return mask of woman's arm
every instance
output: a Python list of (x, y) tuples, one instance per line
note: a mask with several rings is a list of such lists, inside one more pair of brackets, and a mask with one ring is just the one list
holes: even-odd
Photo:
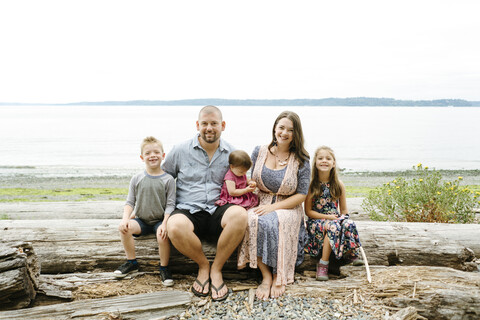
[(320, 213), (317, 212), (312, 209), (312, 203), (313, 201), (311, 193), (309, 192), (304, 203), (305, 212), (308, 217), (314, 219), (323, 219), (334, 220), (338, 218), (336, 215), (328, 215)]
[(341, 195), (339, 199), (339, 211), (341, 214), (342, 215), (346, 215), (348, 212), (347, 204), (346, 199), (346, 189), (344, 184), (342, 181), (338, 181), (340, 182), (341, 192), (342, 190)]
[(254, 212), (258, 215), (262, 215), (281, 209), (291, 209), (295, 207), (305, 201), (306, 195), (300, 194), (297, 193), (281, 201), (271, 204), (265, 205), (261, 205), (254, 209)]

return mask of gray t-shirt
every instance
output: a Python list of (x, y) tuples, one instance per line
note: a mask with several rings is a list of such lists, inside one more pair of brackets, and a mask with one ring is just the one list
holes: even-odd
[(175, 194), (175, 181), (173, 177), (167, 173), (165, 173), (159, 176), (151, 176), (145, 171), (134, 175), (130, 182), (126, 204), (130, 205), (134, 210), (135, 216), (139, 218), (149, 225), (153, 225), (163, 220), (165, 213), (170, 214), (175, 208), (176, 195)]

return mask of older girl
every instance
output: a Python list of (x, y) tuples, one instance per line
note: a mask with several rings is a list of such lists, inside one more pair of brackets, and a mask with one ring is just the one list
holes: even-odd
[[(328, 273), (330, 256), (333, 251), (332, 258), (336, 265), (339, 265), (338, 260), (343, 260), (342, 265), (355, 260), (358, 255), (358, 250), (361, 246), (355, 223), (349, 219), (346, 198), (345, 186), (342, 181), (338, 179), (335, 156), (333, 150), (325, 145), (316, 149), (314, 160), (312, 166), (312, 179), (305, 202), (305, 212), (309, 218), (307, 222), (308, 241), (304, 251), (313, 256), (320, 257), (317, 267), (316, 280), (328, 280)], [(334, 273), (339, 273), (339, 270)]]

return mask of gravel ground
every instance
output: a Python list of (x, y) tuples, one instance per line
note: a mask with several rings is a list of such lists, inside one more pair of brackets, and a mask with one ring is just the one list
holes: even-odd
[(324, 298), (302, 297), (293, 296), (286, 294), (279, 298), (266, 301), (260, 301), (255, 298), (251, 304), (252, 291), (244, 291), (230, 294), (226, 301), (222, 302), (213, 302), (207, 301), (194, 304), (187, 310), (178, 317), (174, 317), (170, 319), (210, 319), (217, 320), (228, 319), (256, 319), (260, 320), (265, 319), (358, 319), (356, 320), (376, 319), (372, 315), (351, 306), (342, 304), (339, 300), (329, 300)]

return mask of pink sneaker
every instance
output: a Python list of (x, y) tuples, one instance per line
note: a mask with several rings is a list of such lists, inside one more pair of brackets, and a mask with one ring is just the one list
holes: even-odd
[(328, 273), (328, 263), (327, 265), (321, 264), (320, 261), (317, 265), (316, 276), (316, 280), (319, 281), (324, 281), (329, 280)]

